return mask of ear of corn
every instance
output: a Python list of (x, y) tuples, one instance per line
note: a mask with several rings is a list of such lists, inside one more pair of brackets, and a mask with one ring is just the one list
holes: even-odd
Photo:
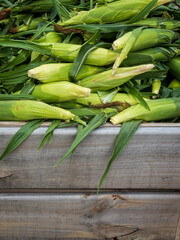
[(61, 108), (55, 107), (49, 105), (38, 101), (28, 100), (21, 100), (17, 101), (0, 101), (0, 112), (1, 112), (0, 116), (0, 120), (13, 121), (26, 121), (36, 119), (55, 119), (70, 120), (74, 119), (75, 116), (69, 111), (65, 110)]
[[(63, 38), (62, 35), (59, 34), (55, 32), (50, 32), (48, 33), (44, 36), (37, 40), (36, 41), (36, 42), (41, 43), (52, 43), (61, 42)], [(31, 54), (31, 61), (35, 60), (40, 54), (37, 52), (33, 51)]]
[(152, 93), (155, 94), (159, 94), (159, 93), (161, 86), (161, 80), (155, 79), (152, 84)]
[[(81, 12), (81, 13), (62, 23), (60, 22), (57, 24), (66, 25), (74, 25), (86, 23), (86, 24), (99, 23), (112, 23), (122, 21), (129, 19), (138, 13), (146, 6), (152, 1), (150, 0), (135, 0), (137, 1), (131, 0), (120, 0), (93, 9), (89, 11)], [(157, 6), (169, 2), (169, 0), (159, 0), (156, 5)]]
[[(174, 32), (170, 30), (162, 29), (157, 29), (151, 28), (153, 29), (146, 29), (142, 30), (141, 34), (140, 34), (132, 48), (131, 51), (138, 51), (144, 49), (150, 48), (156, 46), (157, 46), (163, 43), (168, 43), (177, 38), (177, 33)], [(120, 38), (113, 42), (113, 49), (116, 50), (120, 50), (124, 47), (132, 32), (128, 32)]]
[[(103, 66), (108, 65), (114, 62), (118, 55), (118, 54), (114, 52), (107, 49), (101, 48), (97, 48), (97, 49), (90, 53), (87, 58), (85, 62), (85, 64), (93, 65), (98, 66)], [(77, 56), (78, 53), (81, 47), (81, 45), (69, 44), (59, 43), (55, 43), (51, 45), (51, 51), (53, 55), (57, 57), (66, 62), (73, 62)]]
[(90, 93), (91, 90), (88, 88), (82, 87), (77, 85), (70, 82), (65, 81), (61, 81), (61, 82), (50, 83), (46, 84), (42, 84), (35, 86), (34, 91), (33, 89), (32, 95), (38, 99), (39, 99), (45, 102), (61, 102), (70, 101), (75, 99), (78, 97), (88, 97)]
[(113, 70), (110, 70), (87, 77), (82, 80), (78, 82), (81, 86), (90, 88), (93, 90), (91, 91), (103, 90), (107, 90), (120, 86), (134, 77), (142, 73), (143, 73), (147, 72), (154, 68), (154, 65), (152, 64), (148, 64), (146, 65), (142, 65), (133, 67), (123, 68), (119, 68), (117, 69), (115, 74), (113, 76), (112, 74)]
[[(98, 94), (96, 93), (91, 93), (89, 97), (83, 98), (76, 98), (75, 102), (81, 104), (88, 106), (91, 105), (96, 105), (103, 104), (103, 103), (100, 98)], [(129, 94), (121, 93), (117, 93), (113, 99), (112, 98), (111, 103), (114, 102), (127, 103), (131, 105), (134, 105), (139, 103), (137, 99), (131, 95)]]
[(175, 79), (173, 79), (169, 85), (168, 88), (173, 88), (171, 89), (175, 90), (179, 88), (180, 88), (180, 81), (179, 81)]
[[(71, 70), (72, 64), (70, 63), (53, 63), (51, 64), (45, 64), (35, 68), (28, 71), (28, 76), (39, 80), (40, 81), (44, 83), (60, 81), (69, 81), (68, 75), (70, 68)], [(77, 77), (77, 80), (79, 80), (88, 76), (95, 74), (104, 70), (104, 68), (100, 67), (85, 65), (83, 65)]]
[(180, 57), (175, 57), (177, 58), (174, 58), (170, 61), (168, 65), (170, 69), (170, 73), (178, 80), (180, 81)]
[(124, 122), (129, 121), (133, 119), (138, 119), (146, 121), (157, 121), (165, 119), (168, 119), (176, 117), (180, 117), (180, 98), (165, 98), (167, 99), (153, 100), (149, 100), (148, 103), (150, 110), (151, 111), (147, 110), (141, 105), (140, 104), (132, 106), (129, 108), (124, 110), (120, 113), (111, 118), (111, 122), (114, 124), (118, 124)]

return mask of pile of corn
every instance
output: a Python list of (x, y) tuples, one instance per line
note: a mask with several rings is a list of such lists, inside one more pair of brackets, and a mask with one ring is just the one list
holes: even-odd
[(1, 1), (0, 8), (0, 120), (7, 121), (27, 121), (35, 119), (59, 119), (65, 121), (76, 121), (85, 125), (98, 113), (103, 112), (107, 114), (111, 123), (117, 124), (136, 119), (147, 121), (159, 121), (164, 120), (178, 122), (180, 114), (180, 7), (176, 1), (164, 0), (108, 0), (86, 1), (58, 0), (12, 1)]
[[(59, 119), (67, 121), (75, 121), (86, 124), (98, 112), (111, 113), (108, 118), (113, 124), (117, 124), (134, 119), (140, 119), (146, 121), (159, 121), (164, 119), (177, 122), (180, 115), (180, 9), (176, 1), (164, 0), (144, 0), (86, 1), (59, 0), (47, 1), (42, 0), (26, 1), (1, 1), (0, 6), (0, 95), (0, 120), (7, 121), (26, 121), (34, 119)], [(94, 115), (86, 115), (89, 109), (94, 110)]]

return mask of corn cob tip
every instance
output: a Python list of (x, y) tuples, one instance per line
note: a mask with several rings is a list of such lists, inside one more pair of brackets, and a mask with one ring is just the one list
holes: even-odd
[(91, 89), (89, 88), (84, 88), (84, 93), (85, 97), (89, 97), (91, 92)]
[(141, 70), (142, 72), (142, 70), (146, 71), (150, 71), (151, 70), (155, 67), (154, 64), (148, 64), (146, 65), (142, 65)]
[(36, 80), (36, 71), (34, 69), (30, 69), (28, 72), (28, 76), (31, 78), (35, 78)]
[[(116, 121), (119, 119), (112, 117), (111, 116), (110, 121), (113, 125), (116, 125), (120, 122)], [(115, 114), (115, 116), (116, 116), (116, 115)]]

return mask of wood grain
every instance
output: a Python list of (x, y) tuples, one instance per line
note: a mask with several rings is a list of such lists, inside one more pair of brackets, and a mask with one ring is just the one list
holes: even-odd
[[(22, 145), (3, 160), (0, 164), (0, 189), (26, 188), (27, 189), (41, 188), (46, 189), (97, 189), (98, 184), (112, 153), (115, 140), (120, 128), (107, 126), (97, 129), (86, 138), (75, 151), (73, 155), (70, 167), (69, 168), (67, 158), (62, 164), (57, 167), (53, 167), (67, 151), (76, 135), (76, 128), (57, 129), (54, 133), (53, 141), (51, 145), (47, 144), (41, 151), (37, 151), (39, 145), (47, 128), (48, 127), (41, 127), (32, 134)], [(114, 162), (106, 179), (102, 187), (104, 189), (180, 189), (180, 127), (151, 127), (140, 127), (130, 143)], [(11, 127), (0, 127), (0, 153), (2, 153), (11, 138), (20, 127)]]
[(176, 233), (176, 237), (175, 240), (180, 240), (180, 214), (179, 212), (179, 217), (177, 227)]
[(165, 193), (130, 193), (126, 194), (118, 193), (94, 195), (81, 194), (4, 194), (0, 193), (0, 238), (8, 240), (22, 239), (25, 240), (42, 240), (77, 239), (96, 239), (149, 240), (175, 240), (180, 208), (180, 194), (176, 193), (167, 194)]

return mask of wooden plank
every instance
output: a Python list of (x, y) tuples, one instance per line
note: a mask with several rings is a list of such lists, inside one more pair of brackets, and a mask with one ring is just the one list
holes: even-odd
[(1, 239), (12, 240), (18, 239), (29, 240), (42, 240), (77, 239), (95, 239), (150, 240), (175, 240), (176, 232), (176, 228), (179, 216), (180, 206), (180, 194), (176, 193), (119, 193), (94, 195), (82, 194), (4, 194), (0, 193), (0, 233)]
[(176, 236), (175, 240), (180, 240), (180, 214), (179, 216), (178, 223), (177, 227)]
[[(66, 152), (71, 144), (76, 134), (76, 128), (58, 129), (54, 132), (54, 137), (51, 145), (46, 144), (45, 148), (38, 152), (37, 149), (45, 132), (48, 127), (41, 127), (37, 130), (17, 149), (0, 163), (0, 189), (26, 188), (31, 189), (37, 188), (52, 189), (97, 189), (98, 184), (113, 150), (113, 146), (120, 127), (107, 127), (97, 129), (81, 143), (74, 153), (70, 167), (68, 167), (68, 160), (65, 160), (62, 164), (57, 167), (54, 166)], [(180, 127), (140, 127), (132, 140), (125, 149), (119, 156), (113, 164), (102, 188), (107, 189), (180, 189)], [(1, 154), (8, 142), (19, 128), (17, 127), (0, 127), (0, 152)]]

